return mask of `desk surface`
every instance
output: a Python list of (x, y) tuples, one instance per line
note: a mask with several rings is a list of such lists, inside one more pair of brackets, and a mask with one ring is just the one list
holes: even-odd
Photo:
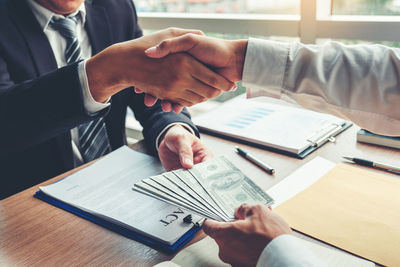
[[(110, 231), (81, 218), (32, 197), (39, 186), (35, 186), (0, 202), (0, 266), (32, 266), (39, 265), (43, 266), (74, 265), (123, 265), (148, 266), (171, 258), (171, 256), (160, 252)], [(302, 165), (318, 155), (335, 162), (340, 162), (342, 156), (347, 155), (368, 158), (394, 165), (398, 165), (400, 161), (400, 150), (388, 149), (356, 142), (356, 131), (360, 128), (353, 126), (337, 138), (337, 142), (327, 144), (302, 160), (297, 159), (264, 150), (242, 145), (255, 155), (275, 168), (276, 172), (275, 176), (270, 176), (236, 154), (233, 148), (236, 143), (203, 134), (202, 140), (213, 149), (215, 155), (224, 154), (259, 185), (265, 190), (280, 181)], [(72, 173), (74, 170), (42, 183), (41, 185), (49, 184)], [(400, 179), (400, 177), (386, 172), (381, 172), (396, 179)], [(139, 143), (134, 149), (143, 151), (143, 146)], [(200, 239), (204, 235), (201, 231), (195, 239)]]

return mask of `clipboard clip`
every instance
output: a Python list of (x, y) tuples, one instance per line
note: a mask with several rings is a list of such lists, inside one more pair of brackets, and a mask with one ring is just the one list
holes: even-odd
[(199, 228), (202, 226), (198, 223), (200, 222), (193, 222), (192, 215), (190, 214), (188, 215), (183, 218), (183, 222), (187, 224), (193, 224), (192, 230), (194, 228)]
[(318, 147), (326, 142), (335, 142), (336, 140), (335, 136), (342, 131), (343, 127), (343, 125), (336, 124), (332, 124), (327, 127), (324, 128), (313, 135), (312, 137), (307, 139), (308, 143), (309, 141), (313, 147)]

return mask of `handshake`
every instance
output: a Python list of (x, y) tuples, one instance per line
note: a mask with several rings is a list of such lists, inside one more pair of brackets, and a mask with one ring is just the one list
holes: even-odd
[(94, 99), (98, 102), (106, 102), (111, 96), (128, 87), (134, 86), (136, 93), (145, 93), (144, 101), (146, 106), (153, 106), (159, 98), (164, 111), (168, 112), (172, 110), (178, 114), (185, 107), (193, 105), (218, 96), (224, 91), (231, 91), (236, 89), (235, 82), (241, 80), (247, 44), (247, 40), (231, 41), (207, 37), (200, 31), (171, 28), (133, 40), (112, 45), (87, 61), (86, 69), (90, 91)]

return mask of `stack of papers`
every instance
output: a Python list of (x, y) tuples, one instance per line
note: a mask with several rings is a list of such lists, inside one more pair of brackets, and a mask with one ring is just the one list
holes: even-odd
[[(125, 145), (100, 159), (91, 165), (55, 183), (46, 186), (42, 186), (35, 196), (36, 197), (130, 238), (140, 241), (168, 252), (174, 252), (191, 239), (197, 230), (190, 224), (180, 223), (190, 213), (177, 207), (131, 190), (134, 183), (140, 181), (144, 178), (161, 173), (164, 169), (158, 160), (150, 156), (134, 151)], [(204, 218), (200, 216), (192, 215), (192, 222), (199, 222)], [(175, 220), (164, 220), (172, 216)]]
[(234, 219), (234, 210), (243, 203), (252, 204), (260, 204), (268, 206), (273, 205), (273, 199), (267, 194), (250, 179), (246, 176), (229, 161), (225, 157), (221, 157), (195, 165), (191, 170), (179, 170), (168, 172), (142, 180), (134, 185), (134, 190), (171, 204), (184, 208), (204, 217), (220, 221), (230, 221)]

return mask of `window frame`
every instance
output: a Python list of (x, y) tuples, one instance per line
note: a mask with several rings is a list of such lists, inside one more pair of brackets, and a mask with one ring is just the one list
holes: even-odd
[(400, 35), (392, 34), (397, 32), (400, 27), (400, 16), (358, 16), (336, 15), (331, 15), (331, 0), (300, 0), (300, 15), (252, 14), (207, 14), (185, 13), (153, 12), (138, 12), (139, 22), (143, 29), (150, 30), (158, 30), (170, 27), (188, 28), (199, 29), (205, 32), (214, 32), (230, 34), (235, 34), (269, 36), (296, 37), (303, 43), (315, 44), (317, 39), (324, 38), (356, 40), (375, 41), (385, 41), (400, 42)]

